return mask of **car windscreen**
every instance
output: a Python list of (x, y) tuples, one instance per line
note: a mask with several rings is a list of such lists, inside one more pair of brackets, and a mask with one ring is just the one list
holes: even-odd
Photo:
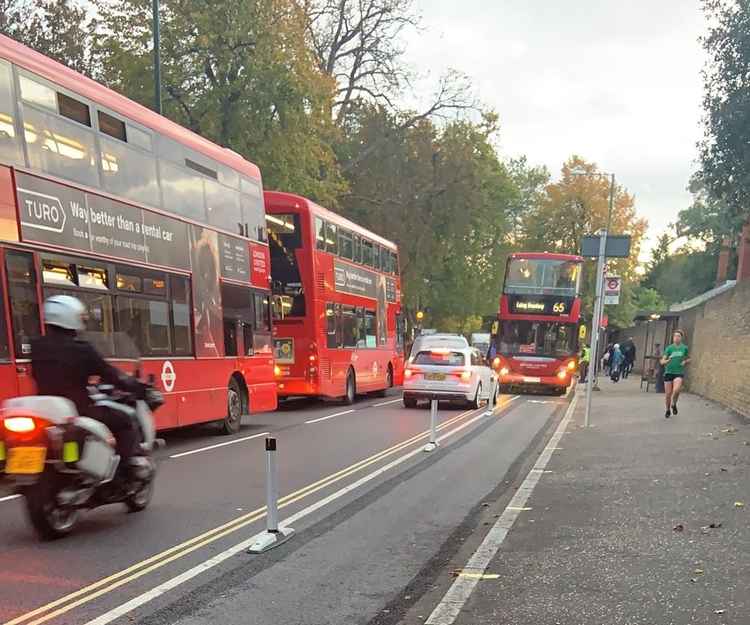
[(461, 366), (465, 365), (465, 355), (459, 352), (444, 350), (437, 351), (419, 351), (414, 360), (414, 364), (423, 365), (452, 366)]

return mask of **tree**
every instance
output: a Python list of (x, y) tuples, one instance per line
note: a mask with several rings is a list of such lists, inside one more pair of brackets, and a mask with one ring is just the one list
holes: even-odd
[(703, 7), (709, 26), (708, 35), (702, 40), (708, 59), (704, 74), (704, 138), (700, 145), (701, 181), (712, 198), (718, 202), (711, 207), (721, 213), (721, 220), (728, 223), (734, 232), (750, 214), (750, 153), (746, 148), (750, 140), (750, 47), (747, 42), (750, 31), (750, 5), (747, 1), (721, 0), (703, 0)]
[(350, 193), (342, 199), (342, 210), (354, 220), (395, 241), (400, 247), (403, 290), (407, 311), (430, 307), (430, 321), (440, 326), (496, 311), (509, 235), (508, 211), (515, 192), (513, 182), (492, 147), (491, 138), (496, 131), (497, 117), (489, 113), (478, 123), (455, 121), (440, 129), (429, 120), (422, 120), (413, 127), (403, 127), (402, 118), (381, 107), (359, 104), (356, 109), (356, 129), (342, 149), (355, 151), (374, 139), (385, 137), (381, 150), (362, 159), (350, 173)]
[(26, 45), (83, 74), (91, 75), (94, 69), (90, 52), (90, 39), (96, 27), (96, 22), (82, 4), (73, 0), (44, 0), (33, 2), (26, 0), (0, 0), (0, 31)]
[[(262, 167), (265, 187), (288, 189), (332, 206), (345, 188), (331, 145), (337, 132), (328, 116), (335, 86), (318, 68), (313, 54), (306, 44), (306, 17), (294, 0), (247, 0), (239, 3), (228, 0), (162, 0), (161, 15), (164, 109), (167, 116), (215, 142), (236, 151)], [(146, 105), (151, 104), (153, 89), (149, 3), (142, 0), (100, 0), (99, 8), (105, 33), (96, 49), (108, 84)]]

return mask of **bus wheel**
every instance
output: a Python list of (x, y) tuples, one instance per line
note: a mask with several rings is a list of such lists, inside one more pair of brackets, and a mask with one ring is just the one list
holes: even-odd
[(393, 370), (390, 362), (388, 365), (385, 386), (385, 388), (376, 392), (374, 396), (381, 397), (386, 397), (388, 389), (393, 388)]
[(356, 384), (355, 379), (354, 372), (350, 369), (347, 375), (346, 382), (345, 390), (345, 394), (343, 400), (345, 405), (350, 405), (354, 404), (356, 396)]
[(228, 435), (235, 434), (240, 431), (243, 404), (241, 390), (236, 380), (232, 379), (229, 384), (228, 390), (227, 409), (227, 415), (221, 423), (221, 428), (223, 433)]

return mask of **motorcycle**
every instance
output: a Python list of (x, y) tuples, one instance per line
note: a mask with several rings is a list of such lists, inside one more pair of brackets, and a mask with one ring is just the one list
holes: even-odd
[(139, 434), (137, 452), (125, 466), (120, 466), (120, 457), (116, 452), (114, 436), (103, 423), (90, 417), (78, 415), (74, 404), (65, 398), (50, 396), (30, 396), (13, 398), (5, 401), (2, 407), (0, 437), (0, 469), (11, 482), (16, 492), (24, 496), (29, 519), (40, 538), (47, 540), (64, 537), (72, 532), (78, 521), (81, 511), (115, 503), (124, 503), (132, 513), (146, 509), (152, 497), (156, 468), (152, 453), (162, 442), (156, 438), (152, 411), (164, 403), (162, 395), (154, 388), (152, 375), (142, 392), (136, 395), (119, 391), (108, 385), (89, 386), (89, 395), (94, 411), (117, 411), (128, 416)]

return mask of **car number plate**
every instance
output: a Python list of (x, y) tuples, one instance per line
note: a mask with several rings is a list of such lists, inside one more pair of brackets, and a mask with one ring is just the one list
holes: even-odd
[(429, 373), (425, 374), (425, 380), (436, 381), (444, 381), (446, 378), (445, 374), (441, 373)]
[(523, 382), (526, 383), (540, 383), (542, 378), (538, 377), (534, 377), (524, 376), (523, 378)]
[(12, 447), (8, 449), (8, 457), (5, 470), (6, 474), (36, 474), (43, 473), (46, 456), (47, 447)]

